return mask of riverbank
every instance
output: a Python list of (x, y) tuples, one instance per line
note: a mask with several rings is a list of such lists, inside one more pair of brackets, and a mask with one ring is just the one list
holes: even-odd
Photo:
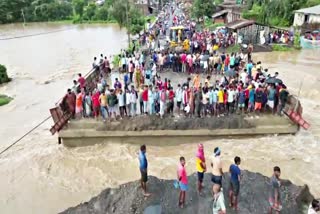
[[(119, 214), (125, 213), (130, 214), (159, 214), (163, 213), (170, 214), (182, 213), (187, 214), (195, 214), (212, 213), (212, 198), (211, 189), (212, 185), (210, 174), (205, 174), (204, 179), (204, 188), (202, 197), (198, 195), (196, 186), (197, 178), (197, 174), (193, 174), (188, 177), (189, 188), (186, 194), (186, 206), (182, 209), (178, 208), (178, 199), (179, 191), (173, 187), (174, 180), (165, 180), (150, 176), (147, 186), (148, 190), (152, 195), (146, 199), (143, 198), (142, 191), (140, 187), (140, 181), (136, 181), (120, 185), (119, 187), (114, 189), (108, 188), (101, 192), (98, 196), (94, 197), (89, 201), (68, 209), (60, 214), (85, 214), (89, 213), (94, 214), (114, 213)], [(269, 178), (258, 173), (249, 172), (245, 170), (242, 173), (241, 185), (239, 199), (239, 209), (238, 214), (259, 213), (267, 213), (269, 205), (268, 199), (269, 195), (269, 187), (268, 182)], [(281, 199), (283, 208), (281, 214), (291, 214), (306, 213), (309, 204), (313, 198), (309, 190), (308, 186), (296, 186), (287, 180), (283, 180), (280, 190)], [(222, 183), (225, 202), (227, 209), (227, 213), (237, 213), (228, 207), (229, 202), (228, 198), (228, 194), (230, 179), (230, 175), (226, 172)]]

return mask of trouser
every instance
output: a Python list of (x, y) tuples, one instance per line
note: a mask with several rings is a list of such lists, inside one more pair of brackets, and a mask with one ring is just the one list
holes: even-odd
[(132, 84), (133, 80), (133, 72), (130, 72), (130, 81)]
[(136, 114), (137, 108), (137, 104), (135, 103), (131, 103), (130, 106), (131, 107), (130, 111), (132, 116), (135, 116)]
[(151, 115), (155, 113), (155, 110), (154, 105), (155, 107), (154, 103), (155, 102), (149, 102), (149, 114)]
[(148, 101), (143, 101), (143, 105), (144, 113), (148, 113)]
[(101, 114), (104, 120), (105, 119), (107, 118), (109, 114), (108, 109), (106, 106), (101, 106), (100, 108)]
[(195, 112), (196, 116), (200, 117), (201, 107), (201, 103), (195, 103)]
[(228, 102), (228, 113), (231, 113), (231, 115), (234, 111), (234, 102)]
[(121, 118), (122, 117), (124, 117), (124, 113), (127, 115), (126, 107), (124, 106), (120, 106), (119, 109)]
[(165, 112), (165, 105), (166, 103), (162, 101), (160, 101), (160, 115), (163, 116)]
[(182, 63), (182, 72), (185, 73), (186, 71), (186, 63)]
[(155, 112), (158, 113), (160, 112), (160, 104), (161, 103), (157, 102), (155, 104)]
[(140, 114), (144, 114), (144, 106), (143, 101), (140, 101)]
[(171, 100), (168, 102), (167, 111), (170, 115), (172, 113), (173, 115), (174, 106), (174, 102), (175, 101)]

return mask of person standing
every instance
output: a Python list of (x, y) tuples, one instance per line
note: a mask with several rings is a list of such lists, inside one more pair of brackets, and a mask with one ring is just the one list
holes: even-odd
[[(211, 180), (213, 183), (214, 184), (218, 184), (216, 185), (222, 186), (222, 175), (223, 177), (222, 163), (220, 155), (221, 155), (221, 151), (219, 147), (216, 147), (214, 150), (214, 155), (211, 161), (212, 172), (212, 176)], [(213, 191), (214, 193), (214, 190)]]
[(176, 94), (175, 92), (176, 98), (178, 112), (178, 115), (180, 115), (181, 109), (181, 105), (183, 97), (183, 91), (180, 84), (178, 84), (178, 88), (176, 90)]
[(205, 160), (203, 144), (198, 144), (198, 148), (196, 156), (196, 166), (198, 178), (198, 191), (199, 195), (201, 195), (203, 179), (204, 179), (204, 172), (206, 171), (206, 167)]
[(146, 86), (148, 85), (144, 86), (144, 89), (141, 95), (143, 103), (143, 108), (144, 112), (142, 113), (147, 114), (148, 114), (148, 86)]
[(179, 207), (182, 208), (184, 207), (185, 201), (186, 192), (188, 189), (188, 182), (187, 173), (185, 167), (185, 159), (184, 157), (180, 157), (180, 163), (178, 167), (178, 170), (177, 175), (179, 183), (180, 190), (179, 197)]
[(238, 208), (238, 198), (240, 187), (241, 171), (239, 167), (241, 161), (240, 157), (236, 156), (234, 159), (234, 164), (230, 165), (229, 172), (231, 173), (230, 186), (231, 187), (229, 193), (230, 208), (231, 207), (233, 207), (236, 211)]
[(162, 119), (165, 112), (166, 102), (167, 98), (167, 94), (165, 89), (163, 87), (160, 93), (160, 116)]
[(148, 171), (147, 173), (148, 166), (148, 162), (146, 156), (146, 145), (142, 145), (140, 146), (139, 159), (139, 167), (141, 175), (141, 187), (143, 191), (143, 195), (146, 197), (150, 196), (150, 193), (147, 192), (147, 188), (146, 184), (148, 180)]
[(121, 120), (124, 116), (125, 113), (127, 117), (127, 113), (125, 105), (125, 95), (122, 90), (121, 88), (117, 96), (119, 108), (119, 109)]
[(280, 188), (281, 184), (280, 179), (281, 172), (280, 167), (276, 166), (275, 166), (273, 170), (273, 174), (271, 178), (270, 179), (270, 183), (269, 202), (269, 206), (270, 204), (269, 210), (269, 214), (272, 214), (274, 209), (276, 214), (280, 214), (281, 209), (282, 209), (280, 198)]
[(130, 110), (131, 116), (135, 116), (137, 112), (137, 104), (138, 94), (133, 85), (131, 86), (130, 97)]
[(320, 210), (320, 204), (318, 200), (314, 199), (313, 199), (308, 209), (308, 214), (317, 214)]
[(151, 115), (155, 113), (155, 107), (154, 96), (154, 92), (152, 88), (152, 85), (149, 85), (148, 92), (148, 109), (149, 115)]
[(85, 88), (86, 84), (86, 81), (84, 77), (83, 78), (80, 72), (78, 75), (79, 76), (78, 80), (79, 86), (80, 84), (80, 89)]
[(117, 96), (115, 95), (115, 91), (113, 88), (111, 91), (111, 94), (107, 96), (107, 102), (108, 106), (109, 114), (110, 119), (112, 119), (112, 115), (113, 113), (115, 120), (116, 118), (116, 106), (118, 102)]
[(224, 195), (222, 191), (221, 190), (221, 186), (217, 184), (214, 184), (213, 189), (213, 214), (226, 214), (226, 208), (224, 199)]
[(101, 95), (99, 97), (100, 111), (103, 118), (104, 123), (105, 122), (108, 114), (110, 113), (108, 113), (107, 102), (107, 97), (104, 91), (103, 91)]

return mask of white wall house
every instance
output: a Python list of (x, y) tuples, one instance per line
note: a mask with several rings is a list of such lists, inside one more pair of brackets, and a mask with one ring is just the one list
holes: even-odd
[(295, 11), (294, 21), (293, 25), (296, 26), (301, 26), (306, 23), (307, 24), (316, 23), (320, 23), (320, 5), (318, 5), (316, 6), (302, 9)]

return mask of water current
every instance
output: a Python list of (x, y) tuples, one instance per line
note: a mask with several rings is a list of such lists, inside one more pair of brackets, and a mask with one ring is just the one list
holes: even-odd
[[(11, 40), (0, 40), (0, 64), (6, 65), (13, 81), (0, 87), (0, 94), (6, 94), (15, 98), (10, 104), (0, 107), (0, 146), (1, 150), (18, 138), (49, 115), (49, 109), (65, 92), (78, 72), (86, 73), (90, 68), (93, 56), (98, 56), (101, 52), (108, 55), (114, 54), (126, 46), (126, 33), (115, 26), (105, 25), (79, 25), (43, 24), (39, 23), (26, 26), (16, 25), (0, 25), (0, 38), (63, 30), (55, 33)], [(122, 183), (138, 179), (139, 175), (137, 157), (138, 145), (112, 144), (78, 148), (66, 148), (57, 144), (57, 136), (51, 136), (49, 129), (53, 122), (49, 120), (21, 142), (0, 157), (0, 205), (1, 213), (56, 213), (89, 199), (108, 187), (114, 187)], [(320, 50), (304, 50), (284, 53), (255, 53), (254, 58), (263, 62), (264, 67), (268, 67), (271, 73), (278, 71), (289, 88), (290, 92), (300, 96), (304, 109), (304, 118), (312, 124), (309, 131), (301, 130), (296, 136), (270, 136), (241, 139), (219, 139), (203, 142), (208, 159), (215, 146), (221, 146), (225, 171), (236, 154), (243, 159), (241, 167), (270, 176), (274, 165), (279, 165), (282, 170), (282, 177), (287, 178), (299, 185), (308, 184), (315, 196), (320, 198), (320, 164), (320, 93)], [(153, 146), (148, 148), (149, 174), (163, 178), (175, 178), (177, 161), (180, 155), (186, 156), (188, 173), (195, 172), (194, 157), (197, 143), (187, 144), (182, 143), (177, 146)]]

